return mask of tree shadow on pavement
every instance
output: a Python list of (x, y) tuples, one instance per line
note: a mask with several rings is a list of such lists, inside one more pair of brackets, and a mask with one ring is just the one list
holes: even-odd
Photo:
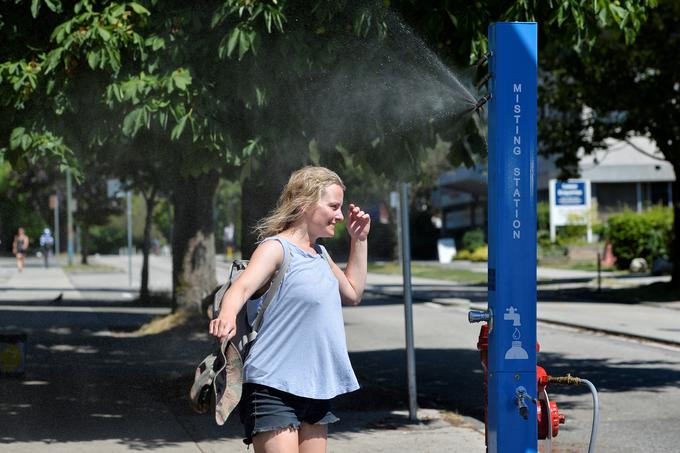
[(671, 284), (667, 282), (656, 282), (652, 284), (621, 288), (603, 288), (600, 292), (595, 288), (587, 287), (563, 289), (551, 290), (539, 290), (538, 295), (539, 302), (546, 300), (553, 301), (576, 302), (618, 303), (621, 304), (637, 304), (643, 302), (669, 302), (680, 301), (680, 289), (673, 288)]
[[(3, 378), (0, 382), (0, 445), (21, 442), (65, 443), (109, 440), (131, 450), (150, 450), (192, 442), (242, 438), (242, 427), (234, 415), (224, 427), (217, 427), (209, 416), (196, 414), (190, 409), (187, 398), (195, 367), (211, 351), (213, 342), (206, 333), (206, 321), (197, 317), (178, 327), (155, 335), (136, 337), (127, 333), (150, 319), (151, 315), (108, 312), (82, 312), (46, 311), (26, 312), (3, 307), (0, 319), (0, 333), (19, 330), (28, 334), (26, 373), (22, 378)], [(333, 433), (361, 431), (374, 426), (391, 411), (407, 409), (406, 355), (402, 349), (351, 352), (351, 359), (363, 389), (337, 398), (334, 403), (343, 420), (332, 428)], [(482, 419), (483, 414), (482, 372), (477, 350), (456, 348), (436, 349), (416, 349), (418, 399), (420, 407), (445, 409)], [(553, 375), (572, 373), (591, 380), (602, 391), (617, 392), (648, 390), (680, 384), (680, 371), (677, 364), (643, 361), (618, 363), (596, 359), (569, 359), (559, 354), (540, 353), (540, 362)], [(578, 393), (588, 391), (579, 387), (566, 391)]]

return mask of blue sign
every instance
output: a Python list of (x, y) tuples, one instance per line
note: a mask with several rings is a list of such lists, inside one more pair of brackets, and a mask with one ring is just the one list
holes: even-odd
[(586, 197), (586, 188), (584, 182), (563, 182), (557, 181), (555, 189), (555, 202), (557, 206), (584, 206), (587, 204)]

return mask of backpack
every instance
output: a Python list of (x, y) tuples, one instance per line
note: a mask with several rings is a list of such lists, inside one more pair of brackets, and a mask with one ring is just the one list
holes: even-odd
[[(262, 324), (266, 309), (277, 293), (290, 263), (290, 254), (286, 252), (282, 263), (271, 283), (258, 309), (256, 318), (252, 325), (248, 322), (247, 309), (248, 301), (243, 305), (236, 318), (236, 334), (232, 339), (222, 342), (218, 350), (210, 354), (200, 363), (195, 372), (194, 381), (189, 394), (191, 407), (198, 413), (206, 413), (211, 409), (214, 414), (216, 423), (222, 426), (239, 402), (242, 394), (243, 364)], [(212, 320), (219, 314), (223, 296), (233, 283), (245, 270), (248, 264), (248, 260), (234, 260), (230, 269), (226, 283), (216, 292), (212, 305)]]

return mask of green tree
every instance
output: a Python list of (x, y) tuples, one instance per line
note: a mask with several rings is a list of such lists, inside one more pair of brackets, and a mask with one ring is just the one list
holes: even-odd
[[(626, 44), (617, 30), (608, 29), (599, 35), (597, 45), (584, 52), (578, 53), (564, 49), (552, 49), (557, 68), (546, 75), (545, 94), (552, 109), (547, 111), (543, 123), (546, 129), (553, 129), (552, 133), (545, 136), (547, 151), (559, 149), (564, 154), (566, 162), (576, 162), (575, 152), (581, 147), (587, 151), (606, 147), (605, 140), (610, 137), (628, 141), (632, 136), (645, 136), (653, 140), (665, 159), (671, 163), (677, 175), (680, 169), (680, 61), (672, 56), (680, 53), (680, 3), (670, 0), (660, 0), (657, 8), (651, 11), (634, 43)], [(674, 238), (680, 237), (680, 184), (674, 183), (673, 188)], [(673, 287), (680, 287), (680, 268), (677, 264), (680, 253), (680, 241), (675, 240), (670, 257), (675, 263), (672, 281)], [(559, 125), (569, 125), (558, 132), (553, 127)]]
[[(176, 0), (135, 2), (82, 0), (71, 2), (17, 0), (19, 7), (2, 5), (0, 83), (3, 105), (9, 113), (0, 123), (0, 129), (11, 140), (2, 152), (17, 168), (28, 165), (35, 156), (51, 155), (62, 165), (73, 165), (77, 152), (99, 153), (103, 142), (122, 136), (135, 140), (140, 134), (153, 137), (149, 142), (158, 144), (137, 151), (164, 164), (163, 175), (171, 182), (174, 211), (173, 242), (173, 296), (179, 307), (194, 307), (215, 285), (213, 199), (219, 176), (238, 168), (243, 185), (242, 224), (246, 232), (271, 206), (290, 171), (306, 162), (328, 165), (350, 176), (356, 167), (403, 180), (417, 167), (423, 151), (439, 136), (456, 144), (453, 157), (461, 163), (484, 151), (477, 129), (466, 122), (463, 133), (471, 140), (460, 140), (460, 123), (451, 119), (474, 106), (474, 93), (452, 89), (448, 63), (467, 63), (485, 50), (487, 23), (496, 20), (545, 20), (542, 35), (584, 48), (591, 43), (600, 27), (617, 22), (627, 36), (633, 36), (651, 0), (630, 0), (621, 8), (616, 1), (493, 1), (462, 6), (450, 1), (427, 4), (413, 0), (395, 2), (388, 9), (384, 2), (241, 0), (182, 2)], [(241, 234), (243, 245), (255, 244), (250, 236)], [(414, 33), (425, 37), (425, 46), (412, 37)], [(426, 91), (431, 84), (442, 87), (440, 91)], [(397, 11), (413, 29), (404, 27)]]

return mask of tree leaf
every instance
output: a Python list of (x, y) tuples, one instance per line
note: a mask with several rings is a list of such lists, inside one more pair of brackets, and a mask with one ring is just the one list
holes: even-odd
[(96, 27), (97, 31), (102, 39), (105, 41), (109, 41), (111, 37), (111, 33), (109, 31), (102, 27)]
[(234, 28), (231, 32), (229, 38), (229, 40), (227, 46), (227, 56), (230, 57), (235, 47), (239, 40), (239, 38), (241, 31), (239, 28)]
[(37, 18), (40, 8), (41, 4), (41, 0), (32, 0), (31, 7), (31, 13), (33, 18)]
[(91, 69), (95, 70), (97, 67), (99, 63), (99, 55), (97, 51), (92, 51), (88, 52), (87, 57), (88, 65), (89, 65)]
[(187, 70), (183, 69), (177, 69), (173, 74), (173, 81), (176, 87), (181, 90), (186, 91), (186, 87), (191, 84), (192, 79), (191, 75)]
[(179, 119), (177, 123), (173, 128), (171, 132), (171, 140), (175, 140), (179, 139), (185, 127), (186, 123), (187, 120), (190, 114), (191, 113), (187, 113)]
[(242, 31), (239, 35), (239, 61), (246, 54), (250, 47), (250, 42), (249, 38), (247, 34), (243, 32)]
[(140, 15), (150, 15), (150, 12), (145, 8), (141, 5), (135, 2), (131, 2), (127, 4), (132, 8), (134, 12)]
[(10, 148), (13, 149), (18, 149), (25, 134), (25, 128), (21, 127), (16, 127), (18, 128), (13, 129), (10, 136)]

